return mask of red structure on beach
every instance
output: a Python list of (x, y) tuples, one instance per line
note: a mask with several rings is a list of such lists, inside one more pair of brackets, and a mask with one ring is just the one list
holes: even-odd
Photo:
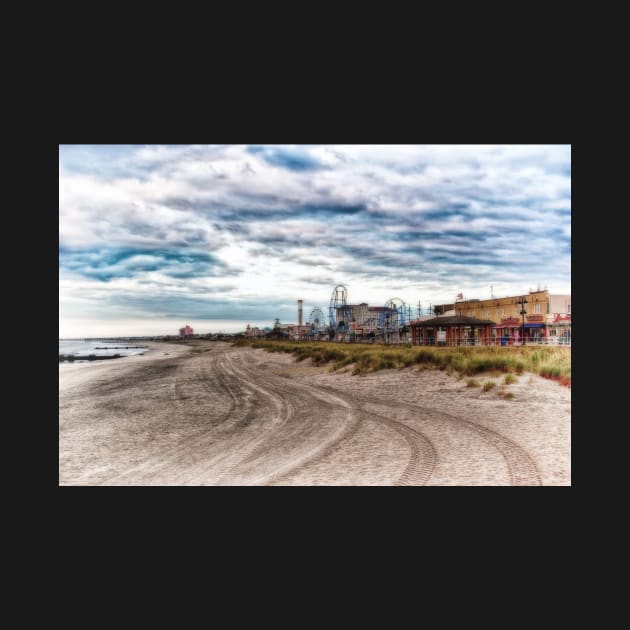
[(179, 329), (179, 335), (185, 337), (194, 335), (193, 334), (193, 329), (188, 325), (187, 325), (183, 328)]

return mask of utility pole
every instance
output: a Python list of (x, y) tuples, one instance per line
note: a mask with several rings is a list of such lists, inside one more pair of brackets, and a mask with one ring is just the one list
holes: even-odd
[(525, 306), (528, 303), (525, 297), (521, 297), (520, 301), (516, 302), (521, 304), (521, 309), (520, 313), (522, 317), (522, 328), (521, 332), (522, 340), (522, 344), (520, 345), (525, 345), (524, 326), (524, 318), (526, 313)]

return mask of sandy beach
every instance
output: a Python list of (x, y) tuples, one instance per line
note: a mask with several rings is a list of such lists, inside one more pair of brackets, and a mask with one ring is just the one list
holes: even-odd
[[(503, 377), (478, 376), (479, 384), (493, 379), (498, 386), (484, 393), (481, 387), (466, 387), (466, 379), (437, 370), (389, 370), (353, 377), (350, 368), (331, 374), (326, 367), (313, 367), (308, 360), (297, 363), (291, 355), (231, 346), (227, 343), (197, 340), (182, 344), (152, 343), (148, 353), (111, 361), (59, 365), (59, 485), (291, 485), (431, 485), (436, 486), (543, 485), (571, 485), (571, 389), (527, 372), (517, 377), (515, 383), (503, 386)], [(512, 392), (513, 399), (501, 398), (501, 391)]]

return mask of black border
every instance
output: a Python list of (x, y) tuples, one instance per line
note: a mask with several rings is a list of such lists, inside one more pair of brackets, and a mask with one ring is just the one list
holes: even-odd
[[(480, 77), (466, 72), (467, 64), (457, 75), (439, 76), (439, 70), (429, 73), (434, 80), (427, 82), (420, 63), (415, 72), (403, 77), (395, 75), (369, 90), (354, 78), (346, 81), (341, 71), (329, 82), (323, 72), (267, 81), (254, 70), (241, 76), (237, 72), (217, 85), (211, 73), (204, 79), (212, 88), (196, 86), (187, 75), (165, 84), (154, 72), (141, 73), (138, 81), (128, 74), (122, 86), (109, 79), (103, 86), (96, 80), (68, 91), (57, 108), (56, 133), (44, 171), (53, 174), (58, 164), (58, 144), (318, 143), (571, 144), (573, 128), (565, 79), (523, 84), (523, 75)], [(54, 515), (67, 527), (80, 522), (82, 529), (124, 536), (124, 522), (137, 534), (141, 531), (188, 530), (192, 536), (205, 536), (224, 528), (233, 542), (239, 535), (284, 542), (309, 536), (352, 540), (368, 533), (374, 545), (389, 541), (422, 539), (428, 533), (437, 540), (467, 540), (472, 547), (483, 541), (519, 540), (526, 547), (552, 534), (558, 541), (570, 528), (571, 488), (227, 488), (193, 489), (171, 488), (59, 488), (58, 483), (58, 426), (52, 405), (55, 374), (45, 377), (45, 392), (38, 396), (47, 430), (42, 469), (36, 476), (46, 480)], [(54, 212), (44, 211), (37, 246), (46, 258), (42, 272), (58, 275), (58, 254), (53, 236), (58, 233)], [(46, 310), (43, 334), (51, 341), (57, 315)], [(58, 303), (54, 276), (39, 283), (50, 291), (46, 304)], [(46, 188), (37, 186), (41, 207), (49, 209), (51, 201)], [(50, 175), (50, 196), (58, 185)], [(362, 78), (370, 73), (358, 62)], [(74, 77), (66, 76), (62, 93)]]

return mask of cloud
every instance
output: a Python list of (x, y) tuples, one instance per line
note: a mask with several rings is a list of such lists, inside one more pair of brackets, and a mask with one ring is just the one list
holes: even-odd
[(384, 304), (394, 291), (406, 290), (400, 297), (411, 303), (449, 301), (458, 292), (485, 297), (492, 283), (495, 294), (523, 291), (540, 283), (559, 293), (570, 291), (571, 221), (571, 159), (569, 146), (412, 146), (362, 145), (340, 146), (203, 146), (60, 146), (59, 217), (60, 308), (75, 317), (92, 312), (108, 317), (157, 316), (195, 314), (200, 318), (253, 317), (256, 311), (290, 317), (298, 296), (325, 309), (335, 284), (347, 284), (352, 300)]

